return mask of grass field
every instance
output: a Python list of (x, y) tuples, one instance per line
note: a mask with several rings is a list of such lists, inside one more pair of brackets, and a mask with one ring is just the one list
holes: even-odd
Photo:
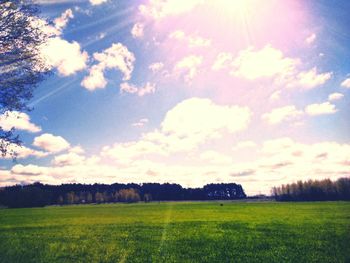
[(153, 262), (350, 262), (350, 202), (279, 203), (260, 203), (226, 202), (221, 206), (216, 202), (166, 202), (168, 203), (89, 205), (37, 208), (29, 209), (0, 209), (0, 262)]

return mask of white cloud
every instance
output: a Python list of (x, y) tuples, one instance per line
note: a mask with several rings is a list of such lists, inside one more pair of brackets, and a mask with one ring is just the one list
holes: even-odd
[(302, 115), (303, 115), (303, 111), (299, 110), (298, 111), (294, 105), (289, 105), (282, 107), (273, 109), (271, 112), (263, 114), (261, 118), (265, 120), (270, 124), (278, 124), (284, 121), (290, 120), (294, 120)]
[(40, 53), (45, 62), (48, 68), (56, 68), (60, 74), (64, 76), (68, 76), (73, 74), (86, 68), (87, 66), (86, 64), (89, 57), (87, 52), (81, 51), (81, 47), (79, 43), (75, 41), (71, 42), (61, 38), (62, 31), (67, 25), (70, 19), (74, 17), (73, 13), (71, 9), (68, 9), (62, 13), (60, 17), (56, 18), (54, 21), (54, 26), (50, 25), (45, 21), (41, 19), (35, 19), (33, 22), (43, 31), (51, 37), (44, 43), (40, 47)]
[(281, 138), (264, 141), (263, 146), (262, 150), (264, 153), (271, 154), (277, 154), (277, 152), (285, 152), (285, 150), (290, 148), (294, 145), (294, 141), (291, 138), (285, 137)]
[(102, 67), (99, 65), (95, 65), (91, 67), (89, 71), (89, 75), (82, 80), (81, 85), (87, 89), (91, 91), (95, 90), (96, 89), (100, 89), (105, 88), (106, 84), (107, 86), (107, 81), (104, 76), (103, 67)]
[(70, 145), (63, 137), (59, 136), (55, 136), (51, 134), (47, 133), (46, 133), (36, 137), (35, 138), (33, 144), (35, 146), (45, 150), (51, 153), (54, 153), (62, 151), (67, 149), (71, 146)]
[(169, 38), (182, 41), (186, 43), (188, 47), (192, 48), (199, 47), (207, 47), (211, 45), (211, 40), (199, 36), (191, 35), (186, 35), (183, 31), (179, 30), (176, 30), (169, 34)]
[(334, 101), (342, 99), (344, 96), (342, 93), (336, 93), (338, 92), (334, 93), (333, 93), (328, 96), (328, 100), (330, 101)]
[(197, 36), (189, 36), (188, 39), (188, 45), (190, 48), (199, 47), (209, 47), (211, 45), (211, 41), (212, 40)]
[(199, 155), (199, 158), (204, 161), (208, 164), (214, 164), (223, 165), (232, 164), (233, 162), (232, 157), (231, 157), (215, 151), (210, 150), (204, 152)]
[(143, 159), (143, 156), (158, 155), (166, 155), (166, 152), (162, 148), (162, 146), (158, 144), (151, 141), (145, 140), (140, 140), (138, 141), (122, 143), (117, 143), (111, 146), (107, 146), (103, 147), (101, 154), (102, 157), (108, 157), (113, 159), (122, 164), (128, 164), (138, 160), (138, 158)]
[(30, 118), (28, 114), (16, 111), (12, 111), (10, 112), (8, 111), (1, 115), (0, 116), (0, 126), (3, 130), (8, 131), (14, 128), (18, 130), (23, 130), (35, 133), (41, 131), (41, 128), (30, 122)]
[[(319, 175), (311, 173), (313, 168), (320, 168), (319, 163), (322, 159), (322, 166), (328, 170), (329, 170), (328, 164), (332, 161), (333, 165), (339, 164), (339, 168), (347, 162), (350, 145), (346, 144), (339, 144), (335, 142), (322, 142), (311, 144), (296, 143), (292, 138), (284, 137), (263, 142), (262, 153), (264, 154), (264, 158), (261, 163), (274, 160), (279, 160), (280, 163), (285, 163), (290, 162), (297, 166), (300, 168), (304, 168), (314, 177)], [(332, 171), (336, 173), (337, 168)], [(309, 163), (309, 167), (304, 165)], [(308, 176), (306, 173), (304, 176)]]
[(38, 158), (47, 156), (50, 153), (48, 153), (41, 151), (34, 150), (24, 146), (20, 146), (16, 144), (6, 142), (2, 140), (0, 140), (0, 145), (6, 145), (6, 149), (7, 151), (5, 156), (0, 156), (0, 160), (1, 158), (6, 159), (11, 159), (13, 158), (12, 154), (15, 154), (17, 159), (23, 159), (31, 156), (38, 157)]
[(192, 98), (179, 103), (175, 107), (168, 111), (159, 129), (145, 134), (137, 141), (125, 143), (118, 143), (111, 147), (106, 145), (101, 154), (106, 157), (114, 158), (122, 162), (130, 162), (140, 157), (144, 158), (148, 155), (166, 156), (171, 153), (192, 151), (200, 145), (204, 144), (211, 140), (219, 139), (226, 134), (233, 134), (246, 129), (250, 121), (251, 113), (248, 108), (235, 106), (222, 106), (214, 103), (208, 99)]
[(203, 0), (149, 0), (147, 5), (140, 5), (139, 7), (139, 11), (144, 15), (148, 17), (150, 17), (156, 20), (158, 20), (169, 16), (173, 16), (178, 15), (189, 12), (190, 11), (203, 2)]
[(99, 35), (95, 38), (99, 40), (100, 40), (105, 38), (107, 34), (108, 33), (103, 32), (99, 33)]
[(130, 93), (132, 94), (137, 93), (138, 89), (138, 87), (132, 84), (126, 83), (128, 82), (124, 82), (120, 84), (120, 89), (121, 93)]
[(122, 72), (124, 81), (131, 79), (131, 74), (134, 68), (134, 64), (135, 58), (133, 53), (129, 51), (127, 47), (120, 43), (114, 44), (112, 46), (100, 53), (94, 53), (94, 59), (99, 62), (99, 63), (91, 67), (89, 71), (89, 75), (85, 77), (81, 83), (82, 86), (90, 90), (94, 90), (99, 88), (103, 88), (107, 85), (107, 81), (105, 80), (104, 73), (105, 69), (116, 69)]
[(37, 28), (41, 30), (46, 34), (51, 37), (59, 37), (62, 33), (62, 32), (66, 27), (69, 21), (69, 20), (74, 18), (74, 15), (72, 9), (66, 9), (61, 15), (61, 16), (54, 19), (52, 24), (49, 24), (46, 20), (38, 18), (34, 18), (32, 21), (33, 25)]
[(147, 94), (155, 93), (156, 89), (155, 87), (156, 87), (154, 83), (147, 82), (145, 85), (145, 86), (138, 90), (138, 96), (143, 96)]
[(135, 38), (142, 38), (144, 35), (144, 24), (140, 23), (135, 23), (131, 31), (132, 36)]
[(215, 137), (219, 136), (221, 131), (225, 130), (232, 133), (245, 129), (249, 122), (251, 114), (249, 108), (234, 106), (221, 106), (214, 103), (208, 99), (192, 98), (184, 101), (175, 106), (174, 108), (167, 112), (164, 120), (161, 125), (162, 132), (176, 135), (180, 137), (185, 136), (185, 137), (198, 136), (207, 138), (210, 137)]
[(251, 47), (245, 50), (239, 52), (238, 57), (234, 60), (232, 64), (233, 68), (231, 74), (238, 77), (242, 77), (247, 79), (254, 80), (260, 78), (265, 78), (288, 75), (292, 74), (294, 72), (295, 68), (300, 62), (300, 60), (286, 57), (284, 55), (280, 50), (274, 48), (268, 45), (262, 49), (257, 51), (252, 48)]
[(54, 158), (52, 162), (53, 165), (58, 166), (67, 166), (81, 164), (85, 159), (85, 157), (77, 153), (73, 152), (69, 152), (69, 153), (56, 156)]
[(102, 4), (108, 1), (106, 0), (89, 0), (90, 3), (94, 6)]
[(273, 101), (279, 100), (281, 95), (281, 90), (276, 90), (278, 91), (274, 91), (270, 96), (269, 99)]
[(86, 151), (80, 146), (75, 146), (70, 148), (67, 150), (71, 153), (82, 154)]
[(149, 65), (149, 69), (154, 73), (158, 72), (159, 71), (164, 68), (164, 64), (161, 62), (157, 62), (153, 63)]
[(303, 88), (310, 89), (322, 85), (332, 77), (332, 72), (318, 73), (317, 72), (317, 68), (315, 67), (307, 71), (303, 71), (296, 75), (296, 76), (295, 80), (288, 84), (288, 86), (299, 86)]
[(146, 118), (142, 118), (144, 119), (141, 119), (138, 121), (132, 124), (132, 126), (137, 127), (142, 127), (146, 125), (144, 124), (146, 124), (150, 121)]
[(308, 105), (305, 109), (305, 111), (308, 115), (313, 116), (322, 115), (333, 114), (337, 112), (338, 111), (334, 105), (328, 102), (323, 102), (325, 103), (318, 104), (314, 104)]
[(30, 164), (25, 166), (21, 164), (16, 164), (18, 165), (13, 166), (11, 170), (11, 173), (16, 174), (18, 174), (30, 176), (34, 176), (42, 174), (46, 171), (46, 169), (42, 167), (35, 165)]
[(138, 87), (132, 84), (126, 83), (128, 82), (123, 82), (122, 84), (121, 82), (120, 89), (121, 93), (127, 93), (136, 94), (141, 97), (147, 94), (155, 93), (156, 89), (156, 87), (154, 83), (147, 82), (144, 86), (140, 87)]
[(174, 39), (181, 40), (186, 38), (184, 37), (186, 37), (184, 32), (180, 30), (178, 30), (171, 32), (168, 36), (169, 38)]
[(316, 34), (314, 33), (310, 34), (305, 40), (305, 41), (307, 44), (311, 44), (315, 42), (316, 38)]
[(233, 146), (233, 150), (238, 150), (250, 148), (254, 148), (258, 145), (255, 142), (251, 141), (240, 141), (242, 142), (238, 142), (234, 148)]
[(212, 70), (216, 71), (218, 70), (225, 69), (230, 67), (233, 60), (233, 55), (230, 53), (226, 52), (222, 52), (218, 54), (214, 63), (212, 66)]
[(89, 56), (87, 52), (81, 50), (80, 43), (73, 41), (74, 42), (69, 42), (59, 37), (55, 37), (49, 39), (41, 48), (41, 53), (47, 63), (49, 67), (56, 67), (59, 73), (64, 76), (68, 76), (73, 74), (86, 68), (87, 66), (86, 64)]
[[(257, 156), (248, 161), (240, 162), (235, 162), (235, 158), (239, 158), (241, 152), (237, 152), (234, 158), (229, 155), (217, 150), (191, 151), (192, 155), (189, 162), (185, 162), (188, 155), (182, 154), (178, 156), (182, 158), (179, 163), (152, 161), (149, 155), (150, 151), (154, 153), (162, 149), (158, 145), (146, 143), (142, 141), (111, 146), (102, 153), (109, 154), (118, 160), (107, 164), (100, 158), (95, 156), (64, 165), (47, 167), (31, 165), (13, 167), (12, 171), (0, 170), (0, 185), (6, 185), (24, 182), (28, 183), (37, 181), (54, 184), (78, 182), (91, 183), (110, 183), (119, 182), (123, 183), (134, 182), (139, 183), (156, 181), (160, 183), (166, 182), (179, 183), (188, 187), (195, 187), (202, 186), (207, 183), (218, 182), (234, 182), (242, 184), (245, 191), (249, 194), (265, 193), (269, 194), (272, 186), (303, 180), (329, 178), (333, 180), (348, 175), (350, 171), (350, 145), (329, 141), (310, 144), (297, 142), (289, 137), (265, 141), (257, 148)], [(169, 160), (170, 156), (164, 156), (164, 160)]]
[(128, 80), (131, 78), (131, 74), (133, 70), (134, 66), (133, 64), (135, 60), (134, 54), (129, 51), (127, 47), (120, 43), (114, 44), (113, 43), (111, 47), (107, 49), (100, 53), (94, 53), (94, 58), (101, 63), (99, 65), (109, 69), (114, 68), (120, 70), (123, 74), (123, 80)]
[(276, 84), (288, 87), (298, 87), (307, 89), (311, 89), (326, 83), (332, 76), (332, 72), (319, 73), (316, 66), (309, 70), (301, 71), (297, 68), (301, 64), (301, 60), (297, 58), (290, 58), (285, 56), (283, 52), (268, 45), (260, 50), (255, 50), (251, 47), (247, 49), (240, 51), (237, 57), (231, 62), (232, 58), (230, 53), (220, 53), (211, 69), (218, 70), (227, 68), (232, 70), (229, 73), (237, 77), (245, 78), (249, 80), (254, 80), (264, 78), (270, 78), (274, 79)]
[(184, 78), (186, 82), (191, 82), (194, 78), (197, 75), (199, 66), (201, 65), (203, 60), (202, 56), (191, 55), (186, 57), (185, 57), (179, 61), (175, 64), (174, 70), (176, 74), (184, 74)]
[(70, 9), (68, 9), (62, 13), (61, 16), (55, 19), (54, 20), (54, 24), (56, 29), (60, 31), (62, 31), (67, 25), (70, 19), (73, 19), (74, 17), (73, 11)]
[(348, 78), (344, 80), (341, 84), (342, 87), (346, 88), (350, 88), (350, 78)]

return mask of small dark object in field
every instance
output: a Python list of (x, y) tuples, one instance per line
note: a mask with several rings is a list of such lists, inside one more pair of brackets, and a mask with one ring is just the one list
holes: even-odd
[(221, 204), (220, 202), (220, 206), (223, 206), (222, 202)]

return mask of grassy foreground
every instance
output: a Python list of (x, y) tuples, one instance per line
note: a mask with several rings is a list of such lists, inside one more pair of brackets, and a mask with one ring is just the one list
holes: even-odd
[(0, 262), (175, 262), (350, 262), (350, 202), (277, 203), (260, 203), (226, 202), (221, 206), (216, 202), (167, 202), (167, 203), (92, 205), (53, 207), (26, 209), (0, 209)]

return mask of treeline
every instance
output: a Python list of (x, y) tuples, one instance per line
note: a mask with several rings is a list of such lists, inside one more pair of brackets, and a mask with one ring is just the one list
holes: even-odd
[(46, 185), (39, 183), (35, 183), (30, 185), (5, 187), (0, 189), (0, 205), (12, 208), (25, 207), (40, 207), (48, 205), (80, 204), (91, 203), (133, 202), (143, 201), (147, 202), (152, 201), (166, 201), (189, 200), (229, 200), (247, 198), (241, 185), (233, 183), (225, 184), (210, 184), (206, 185), (202, 188), (184, 188), (178, 184), (160, 184), (156, 183), (134, 184), (95, 184), (91, 185), (83, 184), (63, 184), (58, 186), (54, 185)]
[(322, 180), (317, 180), (299, 181), (295, 183), (283, 185), (279, 187), (275, 187), (271, 190), (273, 195), (277, 201), (321, 201), (344, 200), (350, 200), (350, 178), (341, 178), (336, 181), (332, 181), (328, 179)]

